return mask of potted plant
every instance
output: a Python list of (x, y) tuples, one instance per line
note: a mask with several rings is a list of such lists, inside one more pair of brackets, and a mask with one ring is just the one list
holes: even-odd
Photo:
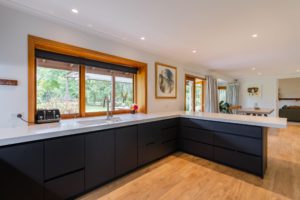
[(230, 107), (229, 103), (222, 101), (220, 101), (219, 104), (219, 109), (221, 113), (230, 113), (230, 109), (229, 109)]

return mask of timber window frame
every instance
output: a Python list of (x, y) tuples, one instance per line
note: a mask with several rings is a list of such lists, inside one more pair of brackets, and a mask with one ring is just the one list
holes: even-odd
[[(36, 83), (37, 85), (36, 76), (37, 72), (36, 59), (36, 50), (40, 50), (54, 53), (83, 58), (88, 60), (92, 60), (101, 62), (111, 64), (122, 66), (129, 68), (137, 68), (138, 70), (137, 74), (135, 74), (133, 79), (134, 85), (133, 93), (134, 95), (133, 99), (135, 103), (139, 104), (139, 112), (147, 113), (147, 64), (145, 63), (107, 54), (87, 49), (42, 38), (34, 36), (29, 35), (28, 38), (28, 121), (33, 123), (35, 120), (36, 107), (37, 103), (36, 100), (37, 94)], [(79, 102), (79, 113), (74, 115), (74, 114), (62, 116), (62, 118), (69, 118), (78, 116), (83, 117), (98, 116), (105, 115), (106, 112), (85, 113), (85, 108), (85, 65), (80, 65), (79, 77), (79, 95), (80, 93)], [(128, 113), (130, 110), (116, 110), (112, 112), (115, 114)]]

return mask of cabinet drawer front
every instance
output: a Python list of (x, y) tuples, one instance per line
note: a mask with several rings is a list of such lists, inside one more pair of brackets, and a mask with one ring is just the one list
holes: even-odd
[(174, 127), (176, 126), (177, 128), (178, 124), (179, 126), (178, 121), (179, 123), (178, 118), (173, 118), (175, 119), (171, 119), (160, 121), (160, 124), (162, 125), (160, 125), (162, 129), (164, 129)]
[(83, 192), (84, 192), (84, 174), (83, 170), (52, 180), (45, 183), (45, 200), (58, 200), (67, 199), (75, 196)]
[(207, 130), (213, 130), (213, 124), (209, 121), (201, 120), (197, 119), (181, 118), (180, 122), (181, 126), (183, 126), (195, 128)]
[(157, 142), (159, 139), (161, 127), (159, 122), (154, 122), (150, 123), (142, 124), (138, 125), (138, 144), (139, 146), (143, 146), (148, 144), (150, 143)]
[(137, 144), (137, 126), (131, 126), (133, 127), (128, 127), (117, 129), (116, 130), (116, 175), (118, 176), (126, 173), (133, 170), (133, 169), (137, 168), (138, 157)]
[(202, 129), (216, 131), (222, 132), (235, 134), (243, 136), (253, 137), (260, 138), (262, 137), (262, 128), (260, 127), (245, 125), (229, 123), (216, 122), (203, 120), (194, 119), (190, 119), (184, 118), (186, 119), (181, 119), (181, 125), (184, 126)]
[(160, 150), (161, 148), (161, 157), (168, 155), (176, 151), (177, 149), (177, 140), (170, 140), (172, 141), (164, 142), (159, 146), (161, 146)]
[(192, 141), (183, 139), (180, 139), (180, 149), (184, 152), (209, 159), (213, 159), (213, 146), (205, 144)]
[(244, 170), (253, 173), (257, 175), (262, 175), (262, 159), (258, 157), (233, 151), (228, 150), (226, 149), (215, 147), (214, 150), (215, 160), (218, 162)]
[(139, 147), (138, 154), (138, 165), (141, 166), (148, 163), (153, 161), (159, 158), (159, 152), (160, 144), (156, 143), (151, 143), (151, 144), (141, 147)]
[(216, 124), (213, 129), (217, 131), (231, 133), (238, 135), (251, 137), (260, 138), (262, 137), (262, 128), (260, 127), (245, 125), (236, 124), (226, 123), (216, 122)]
[(262, 141), (258, 139), (245, 137), (232, 135), (228, 134), (219, 133), (215, 133), (215, 139), (214, 137), (215, 143), (215, 145), (218, 146), (227, 148), (238, 151), (256, 155), (261, 156), (262, 154)]
[(162, 142), (170, 141), (171, 140), (175, 140), (177, 136), (178, 129), (177, 127), (173, 127), (171, 128), (163, 129), (161, 132), (161, 138)]
[(45, 180), (49, 179), (71, 172), (80, 169), (84, 167), (84, 136), (74, 136), (62, 138), (51, 140), (45, 142)]
[(182, 127), (181, 129), (180, 138), (188, 139), (192, 140), (209, 144), (212, 144), (213, 142), (213, 133), (211, 131), (199, 129), (187, 127)]

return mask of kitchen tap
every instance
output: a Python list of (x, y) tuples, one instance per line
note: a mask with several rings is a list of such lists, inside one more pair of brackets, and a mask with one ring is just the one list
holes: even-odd
[(110, 109), (110, 102), (111, 102), (109, 98), (106, 96), (104, 100), (105, 103), (107, 107), (107, 120), (110, 120), (113, 116), (112, 110), (111, 112)]

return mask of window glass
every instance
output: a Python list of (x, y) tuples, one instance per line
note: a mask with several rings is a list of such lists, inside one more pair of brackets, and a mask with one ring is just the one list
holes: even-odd
[(192, 80), (186, 80), (186, 111), (193, 111), (194, 103), (194, 81)]
[(120, 77), (122, 76), (116, 76), (115, 79), (115, 110), (128, 109), (130, 109), (131, 105), (135, 102), (133, 102), (134, 97), (133, 86), (133, 76), (132, 74), (128, 74), (126, 78), (126, 76)]
[(202, 111), (202, 107), (203, 101), (202, 103), (203, 93), (202, 95), (203, 91), (203, 81), (199, 79), (196, 79), (195, 90), (195, 111)]
[(113, 95), (112, 91), (113, 85), (113, 78), (112, 73), (111, 71), (99, 68), (91, 67), (86, 67), (86, 74), (85, 78), (86, 80), (85, 84), (86, 90), (85, 94), (86, 96), (86, 112), (97, 112), (106, 111), (107, 109), (107, 105), (105, 99), (107, 97), (110, 101), (110, 110), (112, 110), (112, 103)]
[(219, 102), (224, 101), (222, 102), (226, 102), (226, 89), (218, 89), (218, 94)]
[(37, 67), (37, 72), (36, 76), (37, 88), (36, 86), (37, 92), (37, 109), (51, 109), (56, 108), (60, 110), (61, 114), (72, 114), (79, 113), (79, 65), (44, 59), (40, 59), (36, 59)]

